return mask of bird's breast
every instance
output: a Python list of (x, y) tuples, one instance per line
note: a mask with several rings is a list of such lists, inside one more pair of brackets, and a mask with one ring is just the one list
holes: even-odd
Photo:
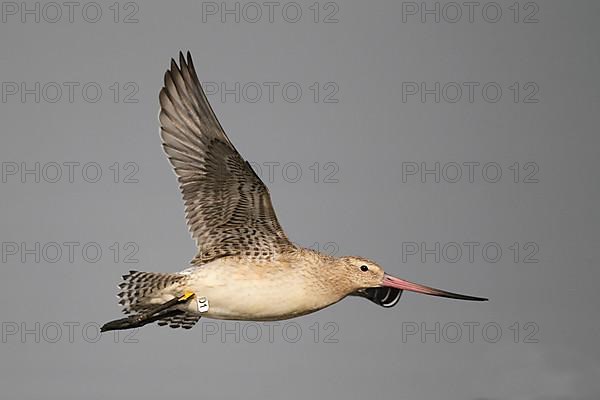
[(264, 321), (286, 319), (314, 312), (338, 301), (343, 297), (325, 288), (316, 280), (314, 276), (301, 267), (273, 266), (259, 266), (216, 263), (210, 263), (195, 270), (190, 276), (190, 284), (197, 295), (206, 297), (209, 303), (209, 310), (203, 315), (210, 318), (221, 319)]

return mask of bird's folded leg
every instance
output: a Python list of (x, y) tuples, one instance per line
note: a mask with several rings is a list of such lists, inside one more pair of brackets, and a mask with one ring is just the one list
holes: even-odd
[(111, 321), (105, 324), (101, 328), (101, 332), (104, 332), (114, 330), (131, 329), (140, 327), (164, 318), (182, 313), (183, 311), (176, 309), (172, 309), (173, 306), (184, 303), (191, 299), (196, 295), (192, 292), (185, 292), (182, 296), (176, 297), (145, 312), (129, 316), (128, 317)]

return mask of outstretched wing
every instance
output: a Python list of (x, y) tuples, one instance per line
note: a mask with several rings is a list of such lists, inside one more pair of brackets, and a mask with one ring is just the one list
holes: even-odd
[(209, 104), (196, 74), (189, 51), (186, 60), (180, 52), (179, 67), (173, 59), (164, 79), (164, 86), (160, 93), (160, 117), (163, 146), (177, 176), (183, 196), (188, 227), (198, 246), (198, 253), (193, 261), (197, 266), (223, 256), (238, 255), (260, 258), (268, 258), (293, 246), (280, 226), (273, 208), (268, 190), (249, 164), (239, 154), (225, 133)]

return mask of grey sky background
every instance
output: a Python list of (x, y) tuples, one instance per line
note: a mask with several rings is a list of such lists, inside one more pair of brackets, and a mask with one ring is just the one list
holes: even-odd
[[(587, 400), (600, 397), (600, 365), (598, 293), (598, 205), (599, 5), (596, 1), (518, 3), (518, 16), (512, 2), (480, 3), (470, 23), (467, 6), (454, 24), (456, 8), (438, 2), (440, 22), (431, 14), (421, 23), (420, 2), (317, 2), (318, 16), (313, 2), (277, 3), (270, 23), (266, 5), (255, 23), (256, 8), (239, 2), (240, 22), (231, 14), (221, 15), (222, 2), (145, 1), (133, 3), (100, 3), (101, 17), (83, 1), (74, 10), (72, 24), (65, 6), (59, 19), (54, 8), (39, 3), (40, 22), (31, 14), (21, 23), (22, 3), (3, 2), (0, 35), (2, 206), (0, 210), (2, 252), (0, 288), (0, 390), (4, 399), (155, 398), (335, 398)], [(98, 337), (97, 326), (121, 314), (115, 298), (120, 276), (128, 270), (175, 271), (186, 267), (196, 250), (187, 230), (176, 180), (160, 146), (158, 131), (158, 95), (169, 60), (181, 50), (191, 50), (200, 79), (220, 91), (208, 96), (221, 122), (241, 154), (256, 165), (271, 194), (281, 224), (294, 242), (342, 255), (357, 254), (376, 260), (391, 274), (444, 289), (491, 298), (489, 303), (467, 303), (406, 293), (394, 309), (382, 309), (362, 299), (348, 299), (323, 311), (274, 326), (204, 320), (189, 332), (149, 326), (135, 333)], [(440, 162), (440, 177), (405, 174), (414, 166), (432, 169)], [(439, 97), (406, 92), (416, 88), (434, 89), (439, 81)], [(34, 173), (21, 176), (23, 167), (33, 169), (40, 162), (39, 183)], [(234, 91), (238, 81), (239, 92), (222, 96), (221, 84)], [(76, 162), (72, 183), (65, 162)], [(472, 183), (467, 177), (469, 163), (476, 162)], [(471, 261), (466, 243), (477, 242)], [(66, 82), (75, 82), (71, 103)], [(268, 163), (279, 163), (269, 180)], [(457, 166), (461, 166), (462, 177), (453, 184)], [(92, 102), (97, 86), (103, 91), (98, 101)], [(62, 177), (55, 179), (56, 163), (61, 166)], [(97, 166), (103, 175), (92, 184)], [(503, 11), (495, 24), (495, 5)], [(272, 103), (268, 98), (268, 85), (274, 87)], [(493, 103), (497, 86), (503, 91)], [(468, 84), (475, 88), (470, 102)], [(503, 175), (494, 181), (497, 166)]]

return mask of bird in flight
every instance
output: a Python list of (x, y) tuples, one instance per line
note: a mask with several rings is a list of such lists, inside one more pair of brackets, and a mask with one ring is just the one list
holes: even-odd
[(461, 300), (483, 301), (487, 299), (453, 293), (421, 285), (388, 275), (378, 264), (365, 258), (355, 256), (335, 257), (297, 246), (289, 240), (278, 221), (267, 188), (251, 167), (239, 154), (218, 121), (208, 101), (196, 74), (189, 51), (186, 58), (180, 52), (178, 65), (173, 59), (164, 79), (164, 86), (160, 93), (160, 119), (162, 144), (177, 177), (183, 197), (188, 227), (199, 251), (188, 268), (176, 273), (162, 273), (131, 271), (123, 277), (118, 296), (127, 317), (109, 322), (102, 327), (102, 331), (136, 328), (153, 322), (174, 328), (191, 328), (202, 317), (232, 320), (267, 321), (287, 319), (311, 313), (334, 304), (348, 296), (361, 296), (383, 307), (394, 307), (404, 290)]

